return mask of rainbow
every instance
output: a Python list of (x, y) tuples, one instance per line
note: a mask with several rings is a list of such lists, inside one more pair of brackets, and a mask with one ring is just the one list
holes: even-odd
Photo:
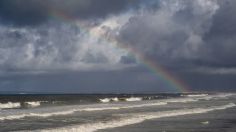
[(154, 73), (174, 89), (171, 89), (179, 93), (185, 93), (190, 92), (189, 87), (186, 83), (181, 80), (177, 78), (170, 72), (164, 67), (160, 64), (159, 64), (155, 61), (149, 58), (138, 50), (137, 51), (134, 47), (126, 46), (118, 46), (123, 48), (121, 49), (125, 49), (129, 51), (129, 53), (132, 53), (132, 55), (136, 56), (136, 60), (137, 59), (147, 68)]
[[(190, 91), (190, 89), (188, 85), (184, 82), (176, 77), (170, 72), (165, 68), (151, 59), (146, 56), (142, 53), (137, 50), (133, 47), (127, 46), (122, 45), (124, 44), (118, 44), (118, 42), (112, 39), (108, 39), (104, 37), (105, 38), (100, 38), (108, 42), (115, 45), (119, 48), (126, 51), (132, 55), (136, 57), (137, 60), (141, 63), (147, 68), (154, 73), (165, 82), (173, 88), (172, 90), (178, 93), (185, 93)], [(67, 22), (67, 23), (79, 26), (82, 31), (86, 33), (90, 33), (89, 32), (86, 27), (81, 26), (84, 24), (82, 24), (80, 25), (74, 18), (57, 9), (52, 9), (51, 12), (50, 16), (55, 19), (57, 19), (61, 21)], [(92, 35), (91, 33), (90, 35)]]

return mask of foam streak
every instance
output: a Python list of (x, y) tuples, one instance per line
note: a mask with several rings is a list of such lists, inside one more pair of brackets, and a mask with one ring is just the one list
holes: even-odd
[(139, 114), (133, 114), (132, 117), (127, 117), (119, 120), (115, 120), (107, 122), (101, 122), (90, 124), (86, 124), (77, 126), (73, 126), (61, 128), (52, 129), (48, 130), (41, 130), (39, 131), (46, 132), (56, 131), (59, 132), (92, 132), (97, 130), (113, 128), (120, 127), (128, 125), (140, 123), (146, 120), (160, 118), (177, 116), (186, 115), (197, 114), (211, 112), (209, 111), (221, 110), (229, 108), (234, 107), (236, 106), (234, 103), (229, 103), (229, 104), (221, 106), (215, 106), (207, 108), (200, 108), (188, 109), (176, 110), (160, 112), (149, 113)]

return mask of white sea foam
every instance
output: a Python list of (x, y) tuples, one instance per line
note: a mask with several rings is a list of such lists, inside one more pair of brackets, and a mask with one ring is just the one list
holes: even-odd
[[(182, 98), (180, 98), (166, 99), (170, 102), (183, 102), (181, 103), (189, 102), (198, 101), (200, 99), (210, 100), (213, 99), (220, 99), (229, 97), (234, 95), (236, 94), (227, 94), (229, 93), (225, 94), (222, 93), (220, 94), (211, 95), (207, 94), (194, 94), (182, 95), (181, 94)], [(144, 99), (141, 97), (136, 97), (124, 98), (120, 98), (120, 99), (116, 97), (114, 98), (107, 98), (99, 99), (100, 102), (105, 103), (111, 102), (114, 101), (112, 102), (125, 101), (141, 101)], [(152, 100), (154, 98), (152, 97), (143, 97), (148, 100)]]
[(91, 123), (79, 125), (71, 126), (67, 127), (59, 128), (44, 130), (40, 130), (38, 131), (47, 132), (55, 131), (60, 132), (92, 132), (97, 130), (113, 128), (120, 127), (128, 125), (135, 124), (142, 122), (146, 120), (160, 118), (177, 116), (195, 114), (206, 113), (211, 111), (227, 109), (228, 108), (235, 107), (236, 105), (233, 103), (229, 103), (229, 104), (221, 106), (215, 106), (207, 108), (198, 108), (190, 109), (174, 110), (161, 112), (157, 112), (138, 114), (134, 114), (125, 116), (122, 118), (118, 120), (115, 120), (104, 122)]
[(128, 102), (133, 101), (141, 101), (144, 99), (141, 97), (137, 97), (123, 98), (120, 99), (116, 97), (112, 98), (107, 98), (99, 99), (100, 102), (104, 103), (113, 102), (111, 101), (116, 102), (117, 102), (121, 100), (122, 101), (130, 101)]
[(226, 93), (220, 93), (218, 94), (195, 94), (181, 95), (182, 97), (189, 98), (196, 100), (214, 100), (223, 99), (227, 99), (232, 96), (236, 95), (236, 94)]
[(169, 99), (163, 100), (164, 102), (171, 103), (182, 103), (193, 102), (200, 101), (198, 99), (188, 98), (180, 98), (176, 99)]
[(236, 94), (224, 93), (220, 93), (222, 94), (217, 94), (211, 95), (200, 97), (195, 97), (195, 99), (201, 99), (206, 100), (210, 100), (214, 99), (215, 100), (222, 99), (226, 99), (230, 97), (235, 95)]
[(129, 97), (131, 98), (127, 98), (124, 100), (129, 101), (141, 101), (143, 99), (140, 97)]
[(111, 99), (107, 98), (103, 98), (105, 99), (100, 99), (99, 98), (100, 102), (105, 103), (107, 103), (111, 101)]
[(0, 103), (0, 109), (14, 108), (19, 108), (21, 106), (20, 103), (15, 103), (10, 102), (6, 103)]
[(75, 112), (84, 111), (94, 111), (111, 110), (116, 110), (123, 109), (134, 108), (147, 107), (152, 106), (165, 105), (168, 103), (164, 102), (159, 102), (155, 103), (151, 103), (135, 105), (124, 105), (120, 106), (104, 107), (97, 107), (81, 108), (75, 108), (67, 110), (62, 111), (58, 111), (43, 113), (26, 113), (14, 115), (2, 116), (1, 115), (0, 120), (10, 120), (19, 119), (27, 117), (45, 117), (56, 116), (72, 114)]
[(115, 98), (111, 98), (112, 101), (118, 102), (119, 100), (116, 96)]
[(221, 93), (223, 94), (218, 94), (213, 97), (218, 98), (226, 98), (236, 95), (236, 94), (226, 93), (225, 94)]
[(0, 120), (12, 120), (19, 119), (27, 117), (47, 117), (61, 115), (66, 115), (71, 114), (75, 112), (75, 110), (69, 110), (67, 111), (52, 112), (46, 113), (28, 113), (16, 115), (10, 115), (3, 117), (5, 116), (0, 117)]
[(108, 98), (100, 99), (98, 100), (103, 103), (107, 103), (113, 101), (114, 102), (118, 102), (120, 100), (116, 97), (112, 98)]
[(133, 108), (148, 107), (153, 106), (164, 105), (168, 104), (165, 102), (160, 102), (156, 103), (152, 103), (144, 104), (135, 105), (131, 105), (127, 106), (129, 105), (120, 106), (116, 107), (117, 106), (112, 107), (108, 107), (94, 108), (87, 108), (79, 110), (81, 111), (93, 111), (108, 110), (113, 110), (124, 109)]
[(40, 103), (40, 101), (37, 101), (33, 102), (24, 102), (31, 107), (36, 107), (40, 106), (41, 101)]
[[(24, 113), (9, 115), (0, 116), (0, 120), (10, 120), (19, 119), (27, 117), (45, 117), (56, 116), (72, 114), (76, 112), (83, 111), (93, 111), (112, 110), (126, 109), (133, 108), (148, 107), (152, 106), (165, 105), (169, 103), (180, 103), (195, 102), (200, 100), (201, 99), (223, 98), (230, 96), (232, 96), (232, 94), (225, 94), (221, 95), (214, 95), (210, 96), (210, 95), (203, 97), (193, 97), (181, 98), (167, 99), (161, 100), (158, 102), (150, 103), (134, 104), (130, 105), (126, 104), (120, 104), (104, 105), (106, 106), (100, 105), (86, 107), (82, 107), (78, 106), (72, 107), (69, 109), (64, 109), (60, 111), (60, 109), (51, 111), (43, 112), (35, 112), (35, 111)], [(7, 107), (3, 107), (5, 108), (14, 107), (20, 107), (20, 104), (18, 103), (14, 105), (10, 103), (7, 104), (11, 104)], [(33, 104), (37, 105), (39, 104), (34, 102)], [(113, 99), (115, 98), (111, 98), (109, 99)], [(1, 108), (1, 104), (0, 106)]]
[(209, 95), (207, 94), (188, 94), (190, 95), (186, 95), (184, 96), (191, 97), (204, 97)]
[[(27, 117), (45, 117), (56, 116), (72, 114), (75, 112), (82, 111), (94, 111), (111, 110), (115, 110), (124, 109), (135, 108), (146, 107), (162, 105), (166, 105), (169, 103), (181, 103), (194, 102), (198, 101), (198, 99), (192, 98), (178, 98), (176, 99), (168, 99), (162, 100), (158, 102), (154, 103), (141, 104), (131, 105), (123, 105), (119, 106), (113, 105), (115, 106), (97, 107), (79, 108), (75, 108), (68, 110), (58, 111), (43, 113), (29, 113), (17, 115), (13, 115), (5, 116), (0, 117), (0, 120), (10, 120), (19, 119)], [(140, 100), (140, 98), (136, 98), (132, 97), (131, 98), (127, 98), (125, 99), (129, 99), (132, 101), (136, 100), (134, 101)], [(106, 98), (104, 99), (109, 99), (109, 101), (114, 98)]]

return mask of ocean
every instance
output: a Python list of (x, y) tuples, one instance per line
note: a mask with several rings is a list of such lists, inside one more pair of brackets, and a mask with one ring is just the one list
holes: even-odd
[(38, 95), (32, 94), (0, 95), (0, 131), (3, 132), (14, 131), (57, 132), (91, 132), (95, 131), (100, 132), (180, 132), (236, 132), (236, 94), (232, 93), (178, 93), (170, 94), (164, 93), (166, 94), (63, 94), (55, 94), (57, 95), (49, 94)]

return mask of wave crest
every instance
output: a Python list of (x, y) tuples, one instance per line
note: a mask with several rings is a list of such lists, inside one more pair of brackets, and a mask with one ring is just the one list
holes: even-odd
[(7, 103), (0, 103), (0, 109), (4, 109), (15, 108), (19, 108), (21, 106), (20, 103), (15, 103), (9, 102)]
[(189, 109), (175, 110), (160, 112), (147, 113), (139, 114), (134, 114), (130, 116), (125, 116), (124, 118), (117, 120), (110, 121), (104, 122), (91, 123), (87, 124), (80, 125), (67, 127), (44, 130), (40, 130), (43, 132), (51, 132), (55, 131), (60, 132), (91, 132), (103, 129), (106, 129), (120, 127), (128, 125), (135, 124), (142, 122), (146, 120), (158, 118), (170, 117), (177, 116), (195, 114), (206, 113), (211, 111), (227, 109), (228, 108), (235, 107), (236, 105), (233, 103), (229, 103), (229, 104), (221, 106), (214, 106), (207, 108), (197, 108)]

